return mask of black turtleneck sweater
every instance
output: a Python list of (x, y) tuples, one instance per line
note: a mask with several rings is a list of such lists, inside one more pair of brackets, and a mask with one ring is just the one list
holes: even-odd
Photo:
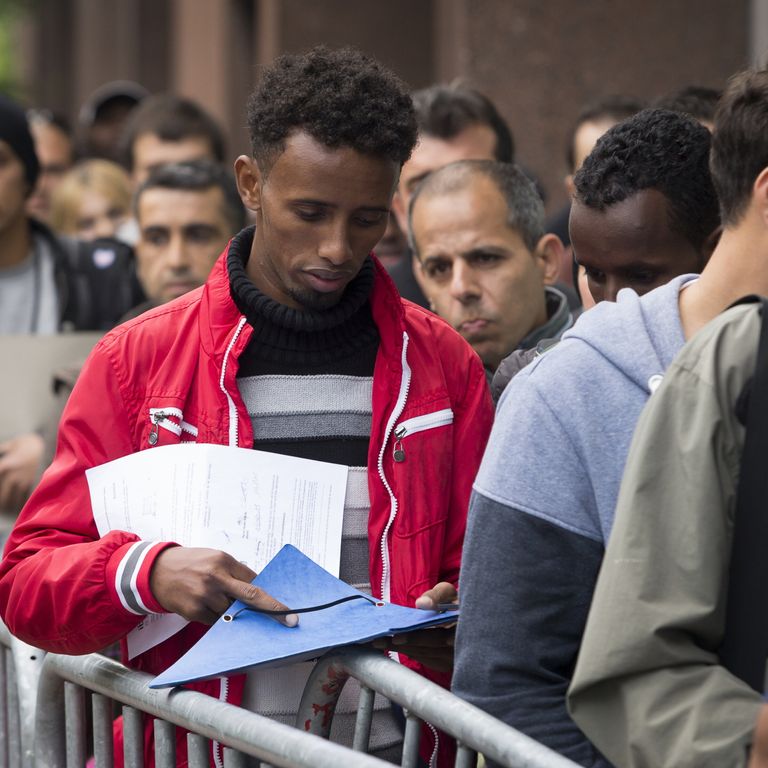
[(361, 467), (366, 466), (371, 422), (371, 396), (374, 365), (379, 343), (378, 331), (371, 314), (369, 298), (374, 279), (374, 264), (367, 258), (357, 276), (350, 282), (338, 304), (326, 310), (295, 309), (279, 303), (259, 291), (245, 273), (253, 237), (253, 227), (240, 233), (232, 242), (227, 262), (232, 298), (255, 332), (239, 360), (238, 386), (248, 409), (254, 429), (254, 448), (288, 455)]

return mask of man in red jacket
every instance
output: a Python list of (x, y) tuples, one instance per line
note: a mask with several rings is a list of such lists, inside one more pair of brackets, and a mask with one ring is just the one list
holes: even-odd
[[(350, 468), (341, 547), (341, 579), (397, 604), (427, 606), (455, 595), (470, 490), (490, 428), (492, 409), (480, 360), (462, 338), (438, 317), (402, 299), (370, 251), (383, 234), (400, 169), (416, 141), (416, 127), (410, 98), (396, 77), (356, 51), (318, 48), (305, 55), (281, 57), (266, 71), (248, 106), (253, 154), (240, 156), (234, 166), (241, 197), (255, 215), (257, 225), (235, 235), (204, 286), (113, 330), (100, 342), (86, 364), (61, 420), (56, 458), (14, 527), (0, 569), (0, 610), (12, 633), (52, 652), (86, 653), (123, 638), (150, 612), (174, 612), (192, 621), (182, 631), (131, 660), (132, 667), (158, 674), (185, 652), (236, 597), (265, 608), (275, 603), (250, 585), (254, 573), (223, 552), (150, 541), (117, 529), (99, 539), (92, 513), (84, 470), (130, 453), (187, 440), (246, 447), (344, 464)], [(259, 691), (278, 689), (257, 672), (191, 686), (278, 718), (290, 719), (290, 701), (260, 701)], [(399, 639), (403, 662), (446, 684), (448, 668), (452, 639), (447, 629)], [(426, 757), (437, 747), (433, 739), (422, 739)], [(380, 745), (381, 755), (397, 747), (395, 738)], [(152, 764), (150, 728), (146, 734), (148, 766)]]

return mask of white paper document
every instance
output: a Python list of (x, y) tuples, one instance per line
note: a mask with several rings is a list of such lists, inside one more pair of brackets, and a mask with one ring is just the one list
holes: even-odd
[[(132, 454), (86, 471), (95, 523), (101, 536), (114, 529), (132, 532), (144, 540), (171, 541), (186, 546), (222, 549), (258, 573), (284, 544), (292, 544), (333, 575), (339, 575), (342, 526), (348, 467), (247, 449), (208, 444), (187, 444), (160, 447)], [(187, 623), (174, 613), (147, 617), (128, 637), (129, 656), (133, 657), (171, 636)]]

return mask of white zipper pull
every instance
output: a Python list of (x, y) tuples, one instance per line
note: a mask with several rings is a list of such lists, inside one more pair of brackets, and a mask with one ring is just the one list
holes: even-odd
[(402, 438), (406, 435), (407, 429), (403, 426), (399, 426), (394, 432), (395, 440), (393, 448), (393, 458), (395, 462), (400, 463), (405, 462), (405, 452), (402, 446)]
[(148, 441), (151, 446), (153, 446), (157, 444), (159, 437), (159, 423), (168, 417), (164, 412), (160, 411), (151, 414), (150, 418), (153, 425), (152, 429), (148, 437)]

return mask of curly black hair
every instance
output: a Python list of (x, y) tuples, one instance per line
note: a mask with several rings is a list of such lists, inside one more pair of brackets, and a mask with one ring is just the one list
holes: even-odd
[(279, 57), (264, 73), (248, 104), (248, 120), (253, 156), (265, 173), (284, 148), (284, 141), (293, 130), (300, 129), (328, 147), (350, 147), (362, 153), (390, 159), (401, 165), (409, 158), (417, 137), (417, 129), (412, 100), (404, 84), (393, 74), (375, 60), (352, 48), (331, 49), (319, 45), (303, 55), (287, 54)]
[(708, 161), (711, 138), (709, 131), (692, 118), (682, 114), (660, 109), (646, 109), (613, 127), (600, 138), (574, 178), (575, 199), (586, 206), (600, 210), (620, 202), (645, 189), (657, 189), (669, 200), (672, 228), (688, 240), (695, 248), (700, 249), (720, 223), (718, 200), (709, 170)]

